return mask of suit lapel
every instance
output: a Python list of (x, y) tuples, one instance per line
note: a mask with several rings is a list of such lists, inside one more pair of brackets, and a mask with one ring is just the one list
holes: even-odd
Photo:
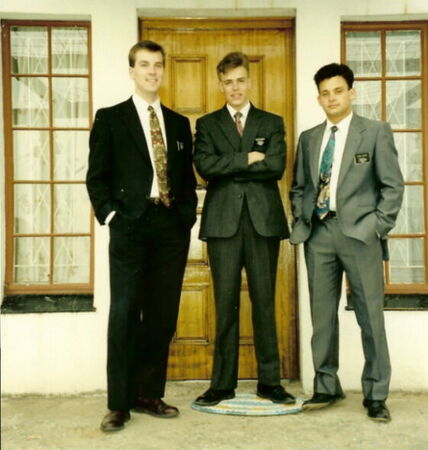
[(242, 138), (242, 149), (244, 152), (248, 152), (252, 150), (252, 146), (255, 140), (259, 126), (260, 120), (260, 113), (258, 109), (251, 105), (245, 124), (243, 137)]
[(220, 128), (235, 150), (236, 151), (240, 151), (241, 147), (241, 138), (237, 130), (234, 122), (226, 106), (224, 106), (218, 113), (216, 117), (219, 123)]
[(148, 148), (143, 129), (139, 118), (138, 113), (131, 96), (131, 98), (123, 104), (122, 109), (123, 114), (121, 116), (126, 128), (129, 130), (134, 140), (137, 147), (150, 162), (150, 158)]
[(354, 156), (358, 149), (362, 138), (362, 133), (365, 129), (365, 127), (360, 119), (360, 117), (354, 113), (349, 128), (348, 134), (345, 145), (340, 169), (338, 181), (338, 185), (340, 185), (344, 178), (347, 172), (351, 166), (354, 159)]
[(309, 147), (310, 169), (312, 179), (315, 186), (319, 185), (318, 184), (319, 176), (319, 161), (323, 137), (326, 125), (326, 121), (315, 128), (312, 133), (310, 138)]
[(170, 110), (164, 106), (161, 105), (166, 134), (167, 156), (167, 164), (168, 168), (171, 168), (174, 162), (177, 150), (178, 141), (177, 140), (177, 121), (173, 117)]

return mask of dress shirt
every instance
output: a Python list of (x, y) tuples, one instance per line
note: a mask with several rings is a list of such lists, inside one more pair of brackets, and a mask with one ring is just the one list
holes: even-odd
[(340, 169), (344, 150), (348, 133), (351, 120), (353, 115), (352, 113), (339, 122), (334, 124), (327, 119), (327, 121), (321, 146), (319, 161), (319, 167), (321, 164), (322, 156), (330, 136), (332, 126), (336, 126), (337, 130), (335, 133), (335, 147), (333, 159), (330, 183), (330, 211), (336, 211), (336, 200), (337, 186)]
[(246, 121), (251, 105), (249, 101), (242, 109), (238, 111), (228, 104), (226, 106), (234, 122), (235, 122), (235, 114), (239, 111), (242, 115), (240, 119), (244, 130)]
[(165, 126), (161, 106), (159, 98), (152, 104), (150, 104), (137, 94), (134, 94), (132, 97), (134, 104), (137, 110), (144, 133), (149, 151), (149, 154), (153, 170), (153, 179), (151, 188), (150, 197), (157, 198), (159, 197), (158, 181), (155, 168), (153, 147), (152, 143), (150, 123), (150, 114), (148, 110), (149, 105), (153, 107), (157, 116), (160, 126), (166, 150), (167, 152), (167, 146)]

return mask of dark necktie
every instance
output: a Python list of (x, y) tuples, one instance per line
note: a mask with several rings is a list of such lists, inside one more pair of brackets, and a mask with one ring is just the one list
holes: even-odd
[(319, 190), (315, 212), (321, 220), (325, 218), (330, 210), (330, 183), (335, 144), (335, 134), (338, 128), (336, 126), (332, 126), (330, 136), (322, 156), (319, 175)]
[(234, 114), (235, 122), (236, 127), (239, 134), (241, 137), (243, 134), (243, 126), (241, 121), (241, 117), (244, 115), (239, 111)]
[(166, 149), (163, 138), (158, 118), (153, 107), (148, 105), (149, 116), (154, 160), (158, 183), (159, 197), (162, 202), (166, 207), (170, 207), (171, 201), (169, 195), (169, 189), (167, 173), (167, 158)]

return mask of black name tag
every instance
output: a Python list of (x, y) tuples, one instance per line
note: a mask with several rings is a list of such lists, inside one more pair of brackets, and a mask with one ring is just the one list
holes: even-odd
[(360, 153), (355, 155), (355, 160), (356, 164), (362, 164), (367, 163), (371, 160), (370, 159), (369, 153)]

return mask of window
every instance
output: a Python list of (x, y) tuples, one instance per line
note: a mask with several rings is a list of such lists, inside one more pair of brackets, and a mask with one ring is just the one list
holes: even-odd
[[(427, 183), (428, 179), (427, 159), (428, 149), (428, 22), (400, 22), (398, 23), (346, 23), (342, 25), (342, 60), (351, 67), (355, 75), (355, 88), (358, 96), (354, 102), (354, 111), (366, 117), (390, 122), (393, 130), (395, 142), (399, 153), (399, 160), (405, 181), (404, 201), (395, 227), (391, 233), (389, 243), (390, 259), (385, 265), (386, 294), (428, 294), (428, 238), (427, 233), (428, 213), (427, 209), (428, 201)], [(426, 305), (426, 295), (419, 296), (422, 299)]]
[(2, 21), (3, 72), (5, 113), (6, 213), (6, 295), (41, 294), (87, 294), (92, 292), (93, 280), (93, 220), (85, 185), (89, 133), (91, 122), (90, 26), (88, 22)]

